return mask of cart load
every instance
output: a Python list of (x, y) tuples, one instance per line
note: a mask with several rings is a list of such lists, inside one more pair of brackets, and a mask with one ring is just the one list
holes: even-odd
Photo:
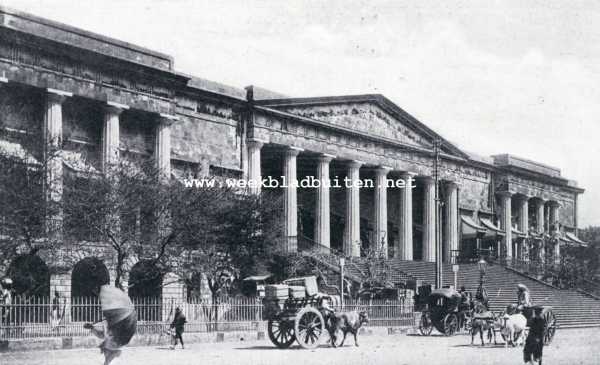
[(324, 316), (327, 311), (331, 311), (331, 297), (318, 292), (316, 277), (310, 276), (285, 280), (282, 284), (270, 285), (265, 285), (265, 297), (263, 301), (264, 314), (268, 322), (268, 336), (272, 343), (279, 348), (288, 348), (296, 341), (302, 348), (315, 348), (320, 344), (322, 335), (326, 332)]

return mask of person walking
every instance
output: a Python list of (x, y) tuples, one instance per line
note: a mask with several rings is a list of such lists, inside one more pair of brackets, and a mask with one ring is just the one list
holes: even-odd
[(170, 326), (171, 329), (174, 329), (175, 332), (173, 336), (173, 342), (170, 348), (174, 350), (177, 344), (178, 340), (181, 344), (182, 349), (184, 349), (184, 342), (182, 336), (184, 330), (185, 324), (187, 321), (185, 316), (179, 307), (176, 307), (174, 318)]
[(535, 362), (542, 363), (543, 348), (544, 344), (543, 342), (546, 324), (542, 314), (542, 307), (536, 307), (533, 311), (533, 316), (529, 323), (529, 331), (525, 343), (523, 351), (524, 357), (524, 362), (527, 364), (534, 365)]
[(53, 330), (58, 328), (61, 319), (60, 306), (60, 295), (58, 291), (55, 291), (55, 295), (52, 301), (52, 309), (51, 322), (51, 326)]
[(521, 312), (525, 309), (526, 309), (532, 306), (530, 295), (528, 288), (524, 285), (522, 284), (518, 284), (517, 287), (517, 309)]

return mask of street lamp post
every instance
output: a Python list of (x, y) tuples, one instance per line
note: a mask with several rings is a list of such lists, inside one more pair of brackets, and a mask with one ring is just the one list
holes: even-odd
[(443, 284), (442, 269), (443, 268), (442, 263), (443, 257), (442, 248), (441, 225), (440, 203), (439, 184), (440, 186), (439, 177), (440, 149), (442, 139), (436, 138), (434, 142), (434, 170), (435, 192), (435, 259), (436, 263), (435, 267), (436, 275), (436, 288), (442, 288)]
[(486, 265), (487, 265), (486, 261), (482, 258), (478, 261), (478, 265), (480, 273), (480, 282), (479, 284), (481, 288), (483, 288), (485, 271), (486, 271)]
[(340, 276), (341, 281), (340, 282), (341, 304), (341, 308), (343, 311), (344, 307), (344, 274), (345, 258), (341, 257), (340, 256), (339, 262), (340, 266), (340, 270), (341, 278)]

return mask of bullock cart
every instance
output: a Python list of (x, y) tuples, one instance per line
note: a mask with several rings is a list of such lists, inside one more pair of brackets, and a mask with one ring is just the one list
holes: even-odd
[(268, 322), (268, 336), (272, 343), (279, 348), (284, 349), (290, 347), (295, 341), (302, 347), (308, 349), (316, 348), (322, 341), (322, 336), (327, 332), (325, 319), (330, 311), (331, 297), (318, 292), (316, 280), (314, 276), (289, 279), (278, 285), (266, 285), (265, 290), (265, 297), (263, 301), (264, 315)]

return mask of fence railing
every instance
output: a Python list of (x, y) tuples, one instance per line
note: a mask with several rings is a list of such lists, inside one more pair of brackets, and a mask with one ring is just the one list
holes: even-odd
[[(262, 300), (258, 298), (235, 298), (219, 299), (214, 303), (210, 300), (195, 300), (183, 301), (166, 298), (132, 298), (138, 317), (137, 334), (163, 334), (169, 327), (178, 306), (187, 318), (186, 332), (266, 331)], [(10, 304), (0, 304), (0, 340), (48, 337), (66, 337), (89, 336), (90, 332), (83, 327), (85, 323), (94, 323), (102, 320), (101, 306), (97, 298), (60, 298), (57, 303), (49, 298), (25, 297), (14, 297)], [(366, 310), (370, 318), (369, 326), (409, 326), (414, 324), (412, 297), (405, 300), (351, 300), (345, 302), (344, 310)]]

